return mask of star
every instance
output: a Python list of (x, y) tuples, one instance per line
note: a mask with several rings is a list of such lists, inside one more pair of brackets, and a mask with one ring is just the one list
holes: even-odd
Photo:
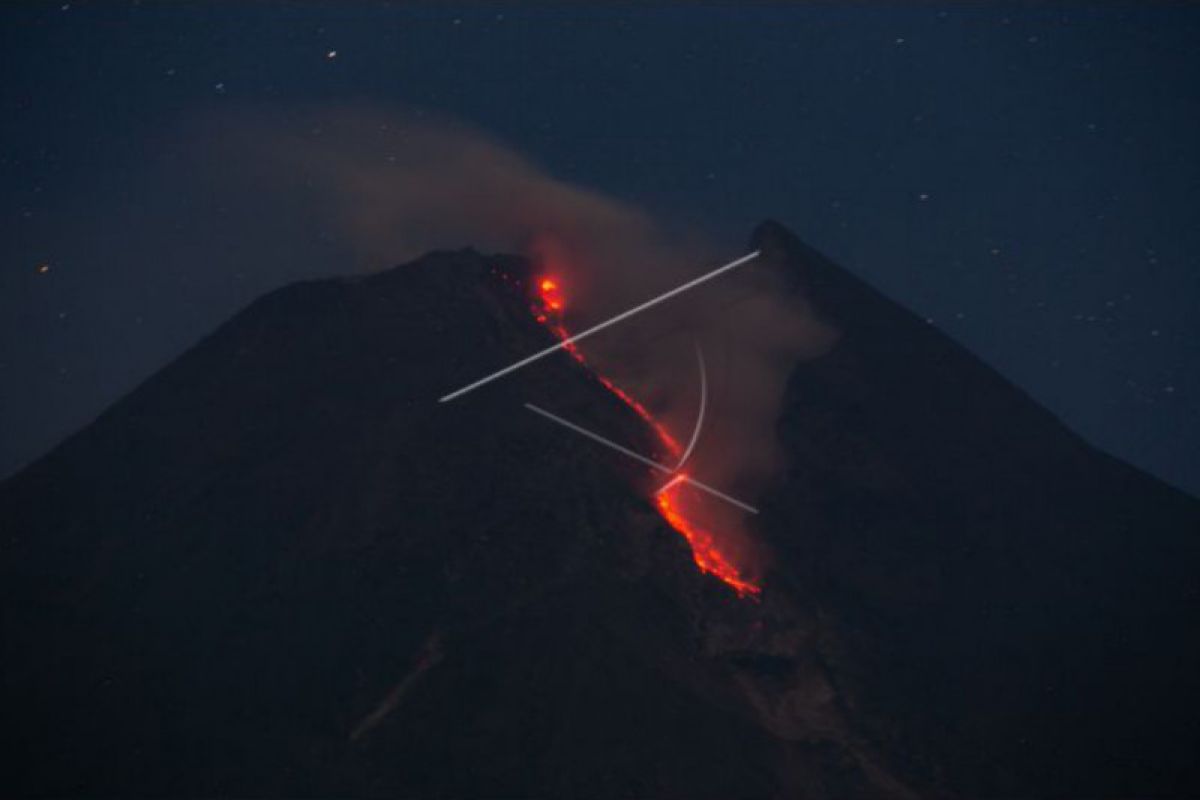
[(332, 60), (336, 58), (339, 52), (335, 49), (327, 51), (326, 56), (327, 60)]
[(50, 265), (47, 263), (40, 263), (36, 268), (36, 272), (39, 274), (47, 274), (50, 270)]

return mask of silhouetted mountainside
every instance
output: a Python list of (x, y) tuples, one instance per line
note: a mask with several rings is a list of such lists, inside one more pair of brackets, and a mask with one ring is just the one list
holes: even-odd
[(872, 740), (891, 754), (907, 753), (924, 766), (924, 780), (981, 796), (1190, 796), (1199, 793), (1200, 646), (1193, 634), (1200, 619), (1200, 502), (1088, 446), (1028, 397), (948, 338), (833, 264), (777, 225), (764, 224), (755, 240), (777, 260), (797, 268), (801, 283), (820, 311), (845, 332), (828, 356), (800, 365), (791, 376), (779, 430), (790, 459), (789, 475), (769, 501), (770, 538), (780, 554), (779, 571), (816, 609), (829, 634), (821, 653), (841, 690), (853, 696)]
[(5, 717), (1, 783), (15, 795), (781, 797), (895, 797), (1197, 794), (1197, 727), (1197, 502), (1088, 447), (1039, 406), (953, 342), (768, 222), (753, 235), (766, 267), (784, 270), (842, 335), (832, 352), (794, 368), (778, 430), (791, 464), (763, 501), (755, 525), (777, 555), (760, 604), (743, 600), (696, 570), (684, 543), (650, 508), (642, 466), (591, 446), (521, 409), (530, 400), (648, 454), (655, 442), (641, 419), (570, 358), (556, 357), (483, 388), (471, 402), (437, 404), (438, 396), (554, 342), (529, 313), (522, 259), (441, 252), (369, 278), (302, 283), (263, 297), (40, 461), (0, 485)]
[[(495, 383), (464, 402), (437, 404), (438, 396), (555, 341), (529, 314), (524, 262), (466, 252), (437, 254), (371, 278), (295, 284), (258, 301), (45, 458), (2, 485), (5, 733), (3, 784), (19, 794), (262, 796), (767, 796), (798, 785), (868, 786), (873, 780), (842, 744), (782, 741), (760, 726), (740, 690), (732, 653), (741, 653), (752, 609), (695, 569), (681, 538), (663, 524), (643, 495), (644, 470), (524, 411), (522, 401), (533, 401), (649, 454), (655, 441), (638, 417), (565, 355)], [(709, 631), (728, 629), (732, 644), (709, 643)]]

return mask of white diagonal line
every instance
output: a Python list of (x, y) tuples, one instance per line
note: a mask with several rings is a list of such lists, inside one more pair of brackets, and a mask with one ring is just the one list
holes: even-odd
[(710, 486), (694, 479), (689, 476), (685, 476), (684, 482), (696, 488), (706, 492), (714, 496), (753, 514), (759, 514), (757, 509)]
[[(675, 473), (671, 468), (643, 456), (608, 439), (592, 432), (528, 402), (524, 404), (526, 408), (571, 430), (634, 459), (654, 469), (669, 474)], [(742, 509), (750, 513), (757, 514), (757, 509), (712, 487), (681, 474), (676, 474), (674, 479), (655, 493), (661, 492), (678, 482), (684, 482)]]
[(713, 279), (757, 257), (761, 252), (756, 250), (727, 264), (664, 293), (620, 314), (561, 341), (556, 344), (442, 397), (439, 402), (445, 403), (521, 368), (594, 334), (694, 287)]
[(668, 467), (645, 457), (616, 443), (536, 406), (530, 403), (525, 403), (526, 408), (536, 413), (595, 441), (611, 448), (657, 470), (670, 474), (672, 470)]

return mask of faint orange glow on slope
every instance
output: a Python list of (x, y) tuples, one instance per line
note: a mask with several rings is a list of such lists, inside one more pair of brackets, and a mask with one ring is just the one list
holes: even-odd
[[(694, 562), (700, 570), (721, 580), (741, 597), (758, 598), (762, 587), (745, 577), (718, 545), (713, 534), (694, 521), (685, 517), (680, 508), (678, 493), (688, 488), (683, 475), (679, 474), (656, 494), (656, 507), (664, 520), (688, 542)], [(590, 366), (578, 346), (572, 343), (564, 348), (579, 362), (587, 367), (603, 385), (636, 412), (653, 430), (673, 462), (679, 459), (683, 451), (682, 446), (650, 412), (644, 405)], [(559, 278), (548, 276), (537, 280), (537, 302), (532, 309), (537, 321), (547, 325), (561, 341), (570, 337), (562, 322), (561, 315), (565, 302)]]

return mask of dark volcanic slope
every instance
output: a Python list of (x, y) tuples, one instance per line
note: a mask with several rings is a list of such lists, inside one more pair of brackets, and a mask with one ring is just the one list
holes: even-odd
[(819, 797), (885, 781), (834, 731), (800, 740), (781, 738), (763, 726), (739, 684), (749, 607), (694, 569), (680, 538), (660, 523), (640, 492), (643, 472), (520, 408), (529, 399), (649, 453), (654, 446), (641, 421), (564, 354), (446, 406), (437, 397), (553, 341), (529, 314), (526, 296), (494, 273), (522, 274), (521, 261), (462, 253), (438, 254), (369, 279), (298, 284), (261, 299), (41, 461), (0, 486), (0, 526), (3, 530), (4, 753), (0, 784), (16, 794), (404, 796), (762, 796), (791, 793), (798, 781)]
[(654, 442), (640, 420), (568, 357), (556, 357), (447, 406), (436, 397), (550, 343), (516, 284), (528, 268), (518, 259), (445, 252), (364, 280), (302, 283), (263, 298), (42, 460), (0, 486), (5, 718), (0, 784), (12, 795), (890, 797), (1198, 794), (1196, 594), (1198, 503), (1087, 447), (1036, 404), (945, 337), (773, 226), (756, 232), (765, 268), (782, 269), (843, 335), (832, 351), (793, 370), (779, 430), (791, 467), (760, 504), (759, 531), (777, 555), (761, 604), (744, 602), (695, 570), (681, 541), (648, 507), (642, 468), (578, 440), (520, 408), (531, 400), (649, 453)]
[(779, 578), (793, 582), (828, 625), (822, 652), (842, 691), (855, 698), (863, 727), (893, 756), (909, 755), (924, 779), (982, 796), (1200, 796), (1200, 645), (1195, 634), (1200, 617), (1200, 503), (1089, 447), (1029, 398), (945, 336), (834, 265), (776, 224), (765, 224), (755, 238), (774, 260), (789, 265), (820, 312), (845, 332), (831, 354), (796, 368), (791, 378), (779, 430), (791, 461), (789, 477), (770, 500), (770, 537), (779, 554)]

